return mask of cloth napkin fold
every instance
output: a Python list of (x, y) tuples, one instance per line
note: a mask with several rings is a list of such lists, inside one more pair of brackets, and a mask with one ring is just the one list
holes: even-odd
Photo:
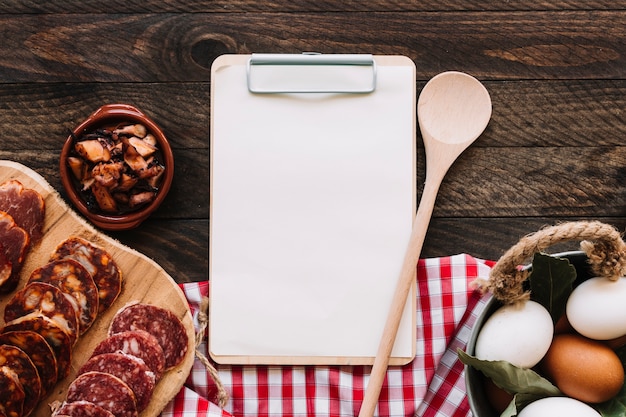
[[(477, 259), (465, 253), (448, 257), (420, 259), (417, 266), (417, 353), (415, 359), (407, 365), (389, 367), (376, 410), (376, 416), (458, 417), (472, 416), (466, 396), (463, 366), (457, 357), (456, 350), (465, 348), (475, 321), (489, 298), (471, 289), (469, 284), (478, 277), (487, 278), (494, 262)], [(221, 381), (231, 397), (223, 409), (217, 405), (217, 387), (202, 364), (197, 358), (185, 385), (162, 413), (162, 417), (272, 417), (309, 416), (330, 417), (357, 416), (369, 378), (370, 366), (267, 366), (215, 365)], [(208, 296), (210, 283), (206, 282), (180, 284), (190, 305), (196, 327), (199, 308), (202, 298)], [(206, 339), (197, 348), (208, 358)]]

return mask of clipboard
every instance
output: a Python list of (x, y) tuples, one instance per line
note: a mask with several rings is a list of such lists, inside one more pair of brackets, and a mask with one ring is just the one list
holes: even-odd
[[(416, 83), (414, 63), (405, 56), (253, 54), (220, 56), (213, 62), (211, 76), (211, 131), (209, 269), (210, 292), (208, 350), (214, 362), (225, 364), (360, 365), (373, 364), (409, 239), (416, 207)], [(406, 304), (390, 362), (396, 366), (410, 362), (416, 354), (416, 285)]]

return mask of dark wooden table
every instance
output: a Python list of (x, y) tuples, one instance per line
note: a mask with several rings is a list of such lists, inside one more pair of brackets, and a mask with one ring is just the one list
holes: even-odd
[[(495, 260), (522, 236), (545, 225), (567, 220), (599, 219), (624, 230), (626, 223), (626, 6), (625, 0), (531, 0), (520, 2), (461, 0), (401, 0), (341, 1), (279, 0), (271, 2), (248, 0), (48, 0), (4, 0), (0, 6), (0, 158), (18, 161), (38, 171), (58, 190), (62, 192), (57, 165), (60, 150), (69, 130), (104, 103), (122, 102), (138, 106), (162, 127), (174, 147), (176, 169), (173, 189), (160, 209), (137, 230), (109, 234), (158, 261), (178, 282), (206, 280), (208, 274), (209, 194), (210, 65), (217, 56), (227, 53), (249, 54), (253, 52), (296, 53), (300, 52), (398, 54), (409, 56), (416, 63), (418, 93), (429, 78), (445, 70), (466, 71), (484, 82), (493, 100), (493, 117), (485, 133), (457, 161), (443, 182), (422, 254), (427, 257), (464, 253)], [(424, 150), (418, 133), (418, 198), (425, 175)]]

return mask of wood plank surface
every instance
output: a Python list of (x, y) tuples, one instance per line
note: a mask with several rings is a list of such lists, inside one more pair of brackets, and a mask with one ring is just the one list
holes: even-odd
[[(297, 53), (301, 52), (399, 54), (408, 56), (416, 62), (418, 79), (426, 79), (444, 70), (461, 69), (481, 78), (498, 79), (567, 79), (622, 78), (626, 64), (623, 23), (626, 19), (626, 11), (566, 11), (546, 12), (456, 12), (424, 13), (413, 12), (249, 13), (131, 13), (107, 15), (106, 30), (102, 30), (99, 20), (88, 14), (0, 14), (0, 25), (4, 31), (4, 41), (0, 46), (0, 68), (5, 82), (68, 82), (75, 81), (130, 82), (206, 81), (210, 79), (210, 64), (216, 56), (226, 53), (277, 52)], [(529, 26), (541, 28), (541, 32), (529, 30)], [(114, 51), (109, 51), (109, 45), (115, 45)]]
[[(7, 0), (0, 2), (0, 159), (16, 161), (36, 171), (65, 199), (58, 172), (58, 157), (68, 131), (105, 103), (128, 103), (141, 109), (161, 126), (173, 147), (176, 166), (172, 190), (157, 212), (135, 230), (105, 234), (151, 259), (179, 284), (208, 279), (209, 211), (210, 68), (215, 58), (223, 54), (323, 52), (407, 55), (416, 64), (417, 94), (431, 77), (445, 70), (460, 70), (475, 76), (486, 85), (493, 102), (493, 116), (483, 135), (455, 162), (442, 184), (422, 252), (422, 258), (463, 253), (494, 261), (523, 236), (544, 226), (571, 220), (599, 220), (626, 230), (626, 0), (533, 0), (514, 2), (471, 0), (274, 0)], [(425, 174), (424, 147), (417, 131), (417, 200), (421, 195)], [(576, 249), (576, 242), (552, 248), (556, 251)]]
[(332, 0), (280, 0), (269, 2), (253, 0), (164, 0), (130, 1), (110, 0), (100, 1), (96, 0), (74, 1), (53, 0), (45, 2), (34, 0), (12, 0), (3, 2), (0, 6), (0, 11), (8, 13), (88, 13), (147, 12), (264, 12), (273, 11), (306, 12), (314, 11), (318, 12), (339, 11), (345, 12), (356, 11), (362, 12), (381, 11), (430, 11), (535, 10), (539, 11), (568, 9), (581, 10), (617, 10), (626, 8), (624, 1), (592, 0), (558, 0), (554, 1), (532, 0), (521, 2), (487, 2), (479, 0), (426, 0), (417, 2), (409, 0), (377, 0), (364, 2), (359, 0), (336, 1)]
[[(249, 0), (47, 1), (2, 1), (0, 16), (3, 40), (0, 44), (0, 158), (21, 161), (39, 172), (63, 195), (57, 169), (58, 154), (68, 131), (102, 104), (116, 102), (132, 103), (150, 115), (164, 130), (174, 148), (177, 163), (173, 189), (159, 211), (136, 230), (111, 235), (154, 259), (179, 282), (205, 280), (208, 273), (210, 65), (217, 56), (228, 53), (320, 51), (326, 53), (359, 52), (408, 55), (417, 65), (418, 93), (429, 78), (446, 69), (464, 70), (484, 82), (493, 98), (493, 117), (485, 133), (452, 167), (442, 186), (422, 255), (439, 256), (462, 252), (493, 260), (521, 236), (544, 225), (571, 219), (601, 219), (622, 228), (626, 227), (624, 152), (626, 93), (626, 1), (574, 0), (513, 2), (376, 0), (339, 2), (306, 0), (263, 2)], [(418, 133), (418, 199), (424, 179), (424, 151)]]

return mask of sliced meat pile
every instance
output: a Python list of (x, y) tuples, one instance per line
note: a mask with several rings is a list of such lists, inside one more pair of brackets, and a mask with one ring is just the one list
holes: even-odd
[[(82, 335), (88, 330), (95, 320), (99, 311), (99, 292), (91, 273), (80, 263), (72, 259), (65, 258), (65, 259), (54, 260), (41, 267), (34, 270), (31, 274), (28, 283), (40, 282), (49, 284), (57, 287), (66, 294), (69, 299), (78, 313), (79, 333)], [(121, 287), (121, 280), (115, 277), (115, 286), (119, 282)]]
[(98, 311), (102, 312), (109, 308), (118, 297), (121, 290), (122, 282), (122, 273), (110, 255), (104, 250), (79, 237), (73, 237), (68, 239), (58, 246), (51, 258), (52, 261), (62, 259), (71, 259), (80, 263), (92, 276), (95, 284), (98, 290), (99, 300)]
[(36, 190), (25, 188), (18, 180), (8, 180), (0, 185), (0, 209), (10, 215), (20, 227), (24, 229), (29, 235), (33, 243), (39, 242), (43, 236), (43, 231), (45, 212), (45, 203), (43, 198)]
[(52, 416), (83, 417), (88, 410), (93, 410), (94, 415), (105, 417), (99, 410), (103, 409), (115, 417), (137, 417), (149, 404), (156, 386), (165, 371), (175, 367), (181, 363), (188, 349), (189, 338), (181, 320), (169, 310), (143, 303), (133, 303), (124, 307), (116, 313), (111, 323), (108, 336), (97, 345), (88, 361), (79, 369), (77, 377), (69, 387), (65, 402), (56, 406)]
[[(0, 331), (0, 365), (8, 370), (0, 378), (0, 405), (4, 399), (12, 406), (10, 412), (13, 417), (28, 417), (41, 399), (51, 391), (58, 380), (65, 378), (69, 374), (73, 349), (80, 336), (90, 328), (100, 310), (100, 300), (105, 299), (109, 305), (118, 297), (122, 286), (122, 276), (115, 262), (105, 250), (83, 239), (71, 237), (60, 244), (51, 256), (48, 263), (34, 270), (23, 288), (14, 293), (6, 304), (3, 315), (5, 325)], [(18, 375), (17, 383), (13, 382), (9, 370)], [(2, 361), (3, 355), (12, 359)], [(2, 412), (8, 416), (7, 411), (0, 408)]]
[(155, 336), (163, 350), (165, 355), (165, 370), (170, 369), (181, 363), (187, 352), (189, 342), (186, 331), (180, 319), (174, 315), (171, 311), (155, 306), (141, 303), (134, 303), (126, 306), (115, 314), (109, 329), (109, 335), (113, 335), (124, 331), (143, 330)]
[(43, 233), (45, 209), (44, 198), (34, 190), (25, 188), (18, 180), (8, 180), (0, 185), (0, 292), (11, 292), (16, 288), (19, 282), (21, 268), (31, 245), (40, 241)]
[(17, 373), (11, 368), (7, 366), (0, 366), (0, 386), (4, 387), (0, 393), (0, 412), (7, 417), (20, 417), (23, 413), (23, 408), (25, 397), (25, 392), (19, 380)]
[(22, 405), (22, 414), (30, 414), (36, 406), (41, 392), (41, 381), (36, 368), (29, 356), (22, 350), (17, 347), (4, 344), (0, 346), (0, 363), (14, 371), (24, 391), (24, 401)]

